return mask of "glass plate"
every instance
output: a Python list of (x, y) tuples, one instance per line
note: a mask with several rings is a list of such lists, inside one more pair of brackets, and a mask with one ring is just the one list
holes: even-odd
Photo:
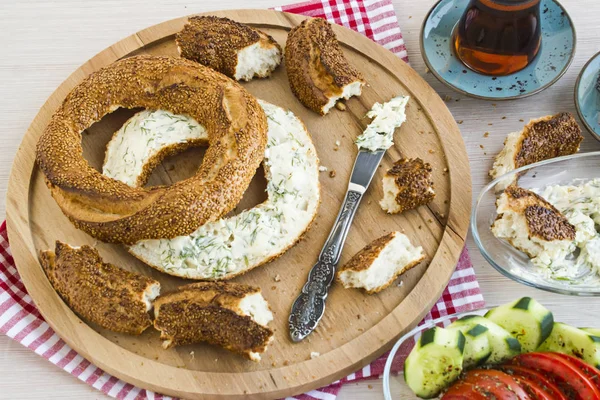
[(498, 195), (495, 190), (496, 184), (501, 180), (520, 174), (518, 182), (519, 186), (527, 189), (538, 188), (543, 188), (548, 185), (564, 184), (570, 184), (577, 180), (585, 181), (600, 177), (600, 152), (591, 152), (556, 158), (529, 165), (515, 170), (493, 181), (483, 189), (478, 198), (472, 212), (471, 225), (474, 240), (485, 259), (498, 271), (507, 277), (519, 283), (543, 290), (560, 294), (580, 296), (600, 296), (600, 284), (577, 284), (573, 282), (555, 280), (541, 276), (524, 253), (517, 250), (506, 242), (495, 237), (492, 233), (490, 228), (497, 215), (495, 203)]

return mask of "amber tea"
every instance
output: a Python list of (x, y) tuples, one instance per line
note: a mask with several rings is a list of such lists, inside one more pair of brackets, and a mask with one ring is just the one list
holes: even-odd
[(471, 0), (454, 33), (454, 44), (458, 57), (470, 68), (485, 75), (503, 76), (519, 71), (529, 65), (539, 52), (541, 43), (540, 16), (540, 0)]

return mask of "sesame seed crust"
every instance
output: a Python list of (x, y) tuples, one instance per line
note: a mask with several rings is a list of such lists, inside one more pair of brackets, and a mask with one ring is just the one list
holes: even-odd
[[(266, 116), (255, 98), (237, 83), (210, 69), (188, 60), (156, 56), (137, 56), (118, 61), (93, 73), (73, 89), (53, 116), (37, 145), (37, 162), (44, 173), (53, 196), (64, 213), (75, 225), (97, 239), (108, 242), (131, 244), (143, 239), (170, 238), (191, 233), (204, 223), (215, 220), (228, 212), (238, 203), (264, 156), (267, 134)], [(209, 145), (202, 164), (195, 176), (168, 187), (143, 188), (132, 187), (103, 175), (91, 167), (82, 156), (81, 133), (92, 124), (119, 107), (130, 108), (164, 109), (175, 114), (188, 114), (207, 129)]]
[(238, 52), (249, 46), (259, 42), (262, 48), (278, 48), (281, 54), (281, 47), (270, 35), (244, 24), (239, 23), (230, 19), (213, 16), (194, 16), (189, 18), (185, 26), (176, 36), (176, 42), (181, 56), (211, 68), (234, 79), (238, 61)]
[(513, 184), (506, 188), (505, 192), (508, 197), (510, 206), (515, 212), (522, 213), (525, 217), (530, 236), (535, 236), (547, 241), (560, 240), (575, 240), (576, 230), (574, 226), (568, 222), (567, 218), (548, 202), (540, 196), (533, 192), (517, 186)]
[(57, 240), (54, 252), (49, 250), (40, 252), (41, 264), (51, 284), (68, 306), (84, 318), (93, 322), (108, 330), (136, 335), (140, 334), (153, 323), (146, 309), (146, 304), (143, 300), (144, 293), (151, 285), (160, 285), (157, 281), (142, 275), (127, 271), (117, 266), (103, 262), (97, 250), (89, 246), (83, 246), (77, 249)]
[(394, 179), (394, 182), (398, 190), (395, 200), (399, 208), (393, 213), (400, 213), (407, 210), (413, 209), (431, 202), (435, 197), (434, 187), (432, 177), (432, 168), (430, 164), (426, 163), (421, 158), (409, 159), (403, 158), (394, 163), (393, 167), (387, 171), (386, 176)]
[(532, 121), (524, 127), (518, 149), (515, 153), (515, 167), (517, 168), (551, 158), (573, 154), (579, 151), (580, 144), (583, 139), (581, 129), (572, 114), (564, 112), (551, 116), (546, 116)]
[(306, 107), (322, 115), (324, 114), (323, 107), (329, 102), (329, 98), (341, 95), (344, 86), (357, 82), (365, 83), (363, 75), (348, 62), (343, 53), (332, 27), (326, 20), (319, 18), (308, 18), (289, 32), (286, 44), (284, 57), (288, 78), (292, 92)]
[(161, 296), (154, 302), (155, 312), (154, 327), (161, 332), (161, 339), (165, 341), (163, 347), (168, 348), (174, 346), (202, 342), (220, 346), (235, 353), (241, 354), (251, 359), (250, 353), (263, 353), (273, 337), (272, 330), (255, 322), (250, 316), (240, 315), (239, 305), (242, 299), (248, 295), (261, 292), (259, 288), (241, 284), (220, 282), (200, 282), (183, 286), (176, 291)]

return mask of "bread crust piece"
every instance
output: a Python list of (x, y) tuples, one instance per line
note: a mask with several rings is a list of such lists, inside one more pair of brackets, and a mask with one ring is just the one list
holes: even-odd
[[(376, 259), (379, 258), (384, 249), (401, 233), (397, 232), (392, 232), (375, 240), (366, 246), (353, 256), (346, 264), (339, 268), (336, 274), (337, 280), (347, 288), (355, 287), (357, 286), (347, 286), (340, 277), (344, 271), (349, 271), (358, 272), (368, 270), (373, 264)], [(419, 264), (426, 258), (422, 253), (420, 257), (406, 264), (394, 273), (389, 280), (373, 289), (369, 290), (362, 288), (368, 294), (375, 294), (389, 287), (398, 277)]]
[(241, 314), (240, 303), (243, 298), (249, 295), (260, 293), (260, 289), (246, 285), (240, 284), (220, 282), (200, 282), (180, 287), (177, 291), (160, 296), (154, 303), (155, 309), (155, 316), (154, 327), (161, 332), (163, 347), (168, 348), (174, 346), (202, 342), (207, 342), (237, 353), (255, 361), (259, 359), (258, 353), (263, 353), (273, 337), (273, 331), (267, 327), (259, 324), (250, 316)]
[(380, 203), (383, 209), (389, 213), (400, 213), (407, 210), (414, 209), (422, 205), (429, 204), (435, 197), (434, 186), (432, 178), (432, 169), (430, 164), (426, 163), (421, 158), (409, 159), (403, 158), (394, 163), (393, 167), (387, 171), (384, 179), (393, 179), (396, 192), (394, 198), (396, 207), (393, 209), (384, 207), (384, 202), (389, 194), (384, 192), (384, 198)]
[[(194, 16), (189, 18), (183, 29), (176, 36), (176, 42), (181, 56), (206, 66), (235, 79), (236, 71), (238, 64), (238, 52), (256, 43), (265, 48), (277, 48), (280, 55), (282, 50), (278, 43), (269, 35), (259, 30), (237, 22), (230, 19), (213, 16)], [(268, 71), (268, 74), (259, 77), (265, 77), (273, 71)]]
[[(170, 238), (191, 233), (205, 222), (217, 219), (231, 210), (238, 203), (263, 158), (266, 144), (267, 122), (263, 111), (254, 97), (237, 83), (214, 71), (191, 61), (169, 57), (137, 56), (121, 60), (95, 72), (75, 87), (52, 117), (37, 146), (37, 162), (46, 177), (54, 199), (76, 227), (101, 240), (108, 242), (131, 244), (143, 239)], [(209, 147), (197, 175), (168, 187), (144, 188), (130, 186), (102, 175), (88, 164), (82, 155), (81, 132), (95, 122), (119, 107), (161, 109), (177, 114), (187, 114), (204, 126), (208, 133)]]
[[(546, 241), (563, 240), (575, 240), (576, 229), (555, 207), (540, 196), (530, 191), (512, 184), (505, 191), (511, 204), (511, 208), (516, 212), (520, 213), (525, 216), (530, 237), (531, 235)], [(501, 218), (500, 214), (497, 218)]]
[(57, 240), (54, 251), (41, 251), (40, 256), (41, 264), (51, 284), (67, 305), (84, 318), (108, 330), (136, 335), (140, 334), (152, 324), (147, 305), (152, 299), (153, 286), (160, 286), (159, 282), (142, 275), (127, 271), (114, 265), (103, 262), (97, 250), (89, 246), (74, 248)]
[(362, 74), (347, 61), (330, 24), (322, 18), (313, 18), (305, 20), (290, 31), (286, 44), (284, 58), (291, 90), (301, 103), (310, 109), (322, 115), (329, 111), (324, 109), (332, 97), (342, 95), (344, 87), (357, 82), (362, 86), (365, 82)]
[[(547, 116), (531, 120), (521, 131), (510, 134), (505, 141), (503, 150), (497, 155), (492, 168), (489, 173), (490, 177), (494, 179), (515, 169), (537, 162), (561, 156), (570, 155), (579, 151), (580, 144), (583, 139), (581, 129), (572, 114), (564, 112), (551, 116)], [(496, 190), (501, 190), (516, 181), (516, 176), (514, 180), (504, 182)]]

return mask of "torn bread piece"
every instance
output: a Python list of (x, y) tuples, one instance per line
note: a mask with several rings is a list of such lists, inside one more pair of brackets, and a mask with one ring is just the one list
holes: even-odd
[(284, 55), (288, 78), (292, 92), (303, 105), (324, 116), (341, 99), (348, 99), (353, 96), (360, 96), (362, 88), (365, 83), (363, 76), (359, 71), (349, 64), (342, 51), (332, 27), (326, 20), (319, 18), (313, 18), (305, 20), (289, 32)]
[(432, 169), (430, 165), (419, 158), (411, 159), (405, 159), (403, 158), (394, 163), (393, 167), (389, 169), (383, 179), (383, 184), (384, 198), (379, 202), (383, 210), (391, 214), (400, 213), (406, 210), (410, 210), (429, 203), (434, 199), (435, 195), (432, 178)]
[(390, 285), (398, 277), (424, 260), (423, 248), (413, 246), (407, 236), (399, 232), (392, 232), (368, 244), (337, 272), (337, 278), (345, 288), (362, 288), (369, 294), (378, 293)]
[(497, 200), (497, 210), (498, 216), (491, 228), (492, 232), (497, 238), (505, 240), (517, 249), (528, 255), (536, 266), (548, 266), (555, 262), (561, 261), (575, 250), (576, 228), (551, 204), (535, 193), (514, 185), (509, 185)]
[(189, 18), (185, 26), (176, 36), (176, 42), (181, 56), (211, 68), (239, 81), (240, 80), (248, 81), (256, 77), (264, 78), (270, 76), (281, 62), (282, 56), (282, 50), (278, 43), (269, 35), (259, 30), (226, 18), (222, 18), (214, 16), (195, 16)]
[(241, 284), (217, 282), (200, 282), (179, 287), (177, 291), (160, 296), (154, 303), (155, 311), (154, 327), (161, 332), (161, 338), (165, 349), (173, 346), (204, 342), (220, 346), (233, 352), (241, 354), (253, 361), (260, 361), (261, 355), (273, 339), (273, 331), (266, 326), (273, 318), (271, 311), (259, 288)]
[(84, 318), (108, 330), (136, 335), (140, 334), (147, 328), (152, 325), (152, 321), (148, 313), (151, 309), (153, 300), (160, 294), (160, 283), (146, 276), (128, 271), (114, 265), (103, 262), (97, 250), (87, 245), (76, 248), (57, 240), (54, 251), (49, 250), (40, 252), (41, 264), (51, 284), (67, 305)]
[[(537, 162), (551, 158), (573, 154), (579, 150), (582, 139), (581, 129), (572, 114), (566, 112), (531, 120), (520, 132), (510, 133), (505, 140), (503, 149), (497, 156), (489, 174), (491, 178), (495, 179), (515, 169)], [(516, 183), (517, 176), (509, 178), (498, 183), (496, 190), (501, 191), (511, 184)]]

